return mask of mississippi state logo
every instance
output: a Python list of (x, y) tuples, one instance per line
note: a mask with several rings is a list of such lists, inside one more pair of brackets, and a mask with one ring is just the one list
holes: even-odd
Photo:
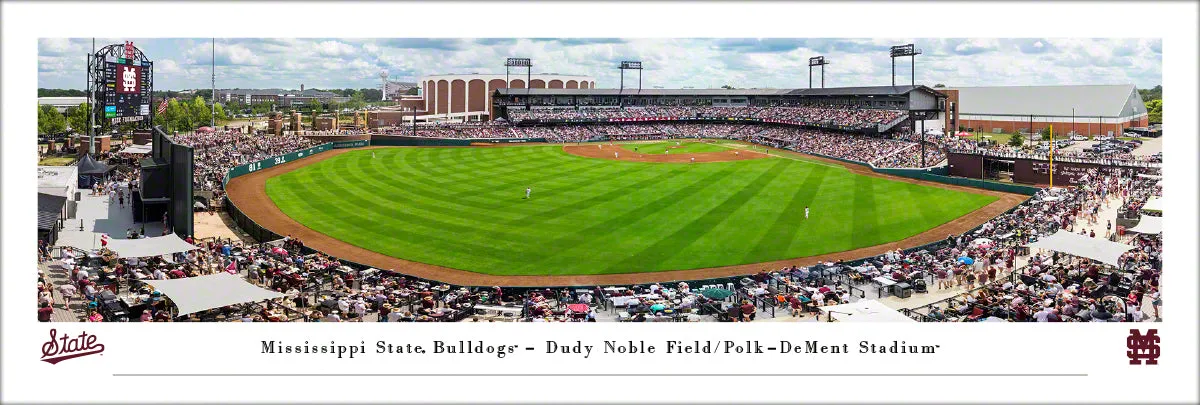
[(1160, 355), (1160, 338), (1157, 334), (1157, 329), (1149, 329), (1144, 336), (1138, 329), (1131, 329), (1127, 340), (1127, 355), (1130, 365), (1142, 365), (1143, 363), (1147, 365), (1157, 365), (1157, 359)]
[(84, 332), (73, 338), (68, 334), (58, 335), (56, 329), (50, 329), (50, 340), (42, 345), (42, 361), (52, 364), (56, 364), (62, 361), (84, 356), (102, 353), (105, 348), (103, 344), (96, 343), (97, 338), (96, 335), (90, 335)]

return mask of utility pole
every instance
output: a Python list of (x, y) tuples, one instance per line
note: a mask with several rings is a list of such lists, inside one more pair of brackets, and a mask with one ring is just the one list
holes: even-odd
[(210, 122), (210, 126), (214, 132), (216, 131), (215, 120), (215, 108), (216, 104), (215, 83), (215, 36), (212, 40), (212, 51), (211, 78), (212, 82), (211, 83), (212, 91), (210, 96), (212, 105), (212, 113)]

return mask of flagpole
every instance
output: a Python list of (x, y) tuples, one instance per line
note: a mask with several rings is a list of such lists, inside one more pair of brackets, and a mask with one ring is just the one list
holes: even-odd
[(1051, 141), (1049, 159), (1049, 165), (1050, 167), (1049, 172), (1050, 188), (1053, 189), (1053, 178), (1054, 168), (1053, 163), (1055, 144), (1053, 140), (1053, 128), (1051, 124), (1049, 127), (1049, 136)]

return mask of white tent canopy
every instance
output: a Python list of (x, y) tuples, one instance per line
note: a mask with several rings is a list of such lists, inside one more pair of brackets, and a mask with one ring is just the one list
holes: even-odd
[(1031, 248), (1052, 250), (1071, 255), (1093, 259), (1117, 267), (1119, 257), (1128, 250), (1135, 249), (1132, 246), (1103, 239), (1079, 235), (1064, 230), (1060, 230), (1053, 235), (1041, 238), (1036, 242), (1026, 245)]
[(169, 297), (178, 309), (178, 315), (185, 315), (210, 309), (250, 302), (255, 302), (284, 297), (284, 294), (258, 287), (251, 284), (232, 274), (222, 272), (212, 275), (166, 280), (143, 280), (156, 290)]
[(149, 143), (145, 145), (132, 145), (124, 148), (119, 151), (119, 153), (140, 154), (148, 154), (152, 152), (152, 147)]
[(829, 314), (836, 320), (840, 322), (915, 322), (914, 320), (904, 315), (898, 311), (882, 304), (875, 300), (862, 300), (852, 303), (819, 307), (820, 310)]
[(197, 249), (199, 248), (184, 241), (174, 234), (170, 234), (165, 236), (137, 239), (109, 239), (106, 247), (121, 257), (126, 258), (156, 256), (173, 254)]
[(1143, 211), (1148, 211), (1161, 212), (1163, 205), (1161, 197), (1154, 197), (1149, 199), (1145, 205), (1142, 208)]
[(1142, 215), (1137, 225), (1127, 230), (1129, 232), (1133, 232), (1145, 234), (1161, 234), (1162, 230), (1162, 218), (1152, 216)]
[(1157, 175), (1143, 174), (1139, 174), (1136, 176), (1143, 178), (1158, 179), (1162, 179), (1162, 176)]

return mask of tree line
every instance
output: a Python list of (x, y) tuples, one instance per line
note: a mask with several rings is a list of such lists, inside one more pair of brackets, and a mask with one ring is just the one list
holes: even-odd
[[(203, 97), (196, 96), (190, 99), (173, 98), (168, 100), (166, 110), (161, 114), (155, 114), (154, 125), (161, 125), (167, 132), (180, 131), (191, 131), (210, 124), (212, 119), (212, 108)], [(87, 104), (68, 107), (64, 113), (60, 113), (51, 105), (38, 105), (38, 135), (54, 135), (68, 133), (76, 133), (85, 134), (89, 125), (89, 113)], [(126, 133), (137, 127), (137, 123), (121, 124), (114, 128), (106, 118), (96, 122), (99, 127), (97, 133), (108, 133), (115, 129), (119, 132)], [(217, 125), (220, 125), (230, 120), (225, 108), (220, 102), (215, 105)], [(156, 109), (157, 104), (150, 107)]]

